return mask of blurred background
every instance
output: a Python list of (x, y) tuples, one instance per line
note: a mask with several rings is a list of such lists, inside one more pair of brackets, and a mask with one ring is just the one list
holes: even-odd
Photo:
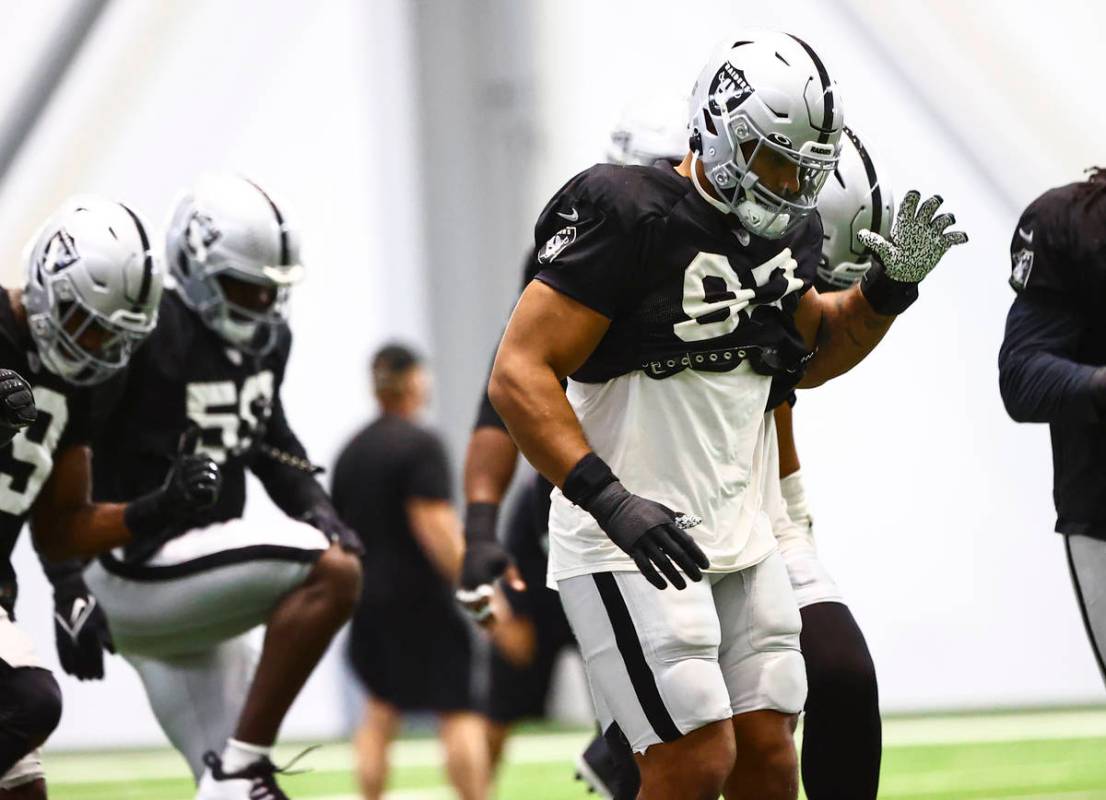
[[(1080, 178), (1082, 168), (1105, 161), (1106, 106), (1100, 103), (1106, 6), (1073, 0), (1042, 4), (1025, 0), (793, 0), (789, 3), (632, 0), (13, 0), (0, 6), (0, 277), (6, 286), (22, 282), (22, 246), (57, 202), (78, 190), (108, 193), (131, 204), (154, 225), (164, 221), (176, 192), (206, 167), (238, 169), (273, 191), (302, 229), (309, 277), (292, 298), (293, 353), (283, 396), (289, 417), (316, 461), (329, 465), (344, 441), (373, 411), (366, 378), (366, 358), (383, 340), (403, 338), (428, 352), (436, 382), (433, 424), (447, 438), (457, 471), (495, 343), (518, 291), (521, 264), (538, 210), (563, 181), (602, 158), (608, 132), (627, 99), (656, 89), (688, 91), (714, 38), (748, 24), (789, 30), (815, 46), (844, 91), (847, 121), (866, 142), (898, 197), (910, 188), (941, 193), (970, 237), (925, 284), (921, 300), (866, 363), (831, 386), (799, 395), (797, 435), (822, 553), (869, 639), (887, 712), (1015, 708), (1102, 703), (1103, 690), (1079, 617), (1054, 519), (1047, 428), (1012, 424), (998, 399), (996, 356), (1010, 302), (1008, 243), (1020, 210), (1044, 189)], [(162, 744), (135, 674), (116, 658), (103, 684), (79, 684), (60, 674), (67, 709), (53, 748)], [(298, 703), (283, 733), (288, 738), (335, 738), (347, 732), (355, 711), (339, 654), (333, 652)], [(20, 620), (48, 659), (54, 659), (49, 591), (24, 541), (19, 552)], [(568, 716), (588, 715), (581, 670), (567, 665), (557, 705)], [(247, 511), (261, 523), (274, 511), (256, 490)]]

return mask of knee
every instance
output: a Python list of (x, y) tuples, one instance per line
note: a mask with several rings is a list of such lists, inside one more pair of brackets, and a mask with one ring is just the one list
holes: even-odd
[(675, 742), (651, 747), (638, 763), (641, 776), (642, 796), (647, 798), (680, 797), (692, 800), (716, 800), (722, 792), (727, 779), (734, 768), (737, 756), (736, 743), (727, 720), (709, 725), (687, 734)]
[(744, 728), (739, 746), (743, 763), (757, 765), (757, 770), (768, 779), (770, 785), (784, 785), (797, 781), (798, 769), (798, 757), (793, 737), (794, 717), (790, 715), (774, 716), (766, 720), (767, 724)]
[(878, 708), (878, 687), (874, 666), (869, 658), (843, 658), (825, 663), (812, 662), (808, 664), (809, 684), (808, 709), (827, 705), (847, 707), (856, 711), (863, 709)]
[(48, 670), (37, 668), (20, 668), (14, 670), (8, 684), (13, 697), (17, 699), (17, 707), (11, 711), (6, 727), (27, 741), (27, 752), (43, 744), (61, 720), (62, 701), (60, 689), (54, 677)]
[(347, 552), (337, 545), (333, 545), (322, 554), (316, 564), (312, 574), (313, 581), (325, 592), (337, 611), (347, 617), (351, 614), (360, 597), (362, 573), (360, 561), (356, 556)]

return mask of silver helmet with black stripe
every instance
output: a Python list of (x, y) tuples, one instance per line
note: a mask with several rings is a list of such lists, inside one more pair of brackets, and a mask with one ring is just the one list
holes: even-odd
[(297, 232), (289, 225), (282, 207), (256, 183), (235, 174), (207, 173), (179, 198), (168, 225), (166, 246), (168, 265), (186, 304), (199, 314), (206, 324), (235, 348), (250, 353), (264, 353), (274, 345), (278, 328), (285, 320), (290, 288), (303, 277)]
[(43, 367), (76, 386), (101, 383), (126, 365), (133, 351), (156, 326), (164, 273), (150, 246), (146, 228), (138, 216), (127, 205), (93, 195), (70, 197), (46, 222), (28, 245), (24, 303), (31, 335)]
[(868, 230), (889, 238), (895, 207), (891, 189), (884, 177), (879, 174), (867, 149), (853, 131), (846, 127), (840, 162), (818, 197), (818, 211), (822, 221), (824, 233), (821, 262), (817, 270), (819, 291), (848, 288), (861, 279), (871, 265), (870, 251), (858, 238), (859, 231)]
[(815, 210), (818, 193), (838, 161), (844, 118), (840, 93), (817, 54), (803, 41), (786, 33), (757, 31), (717, 45), (693, 88), (690, 109), (691, 148), (695, 162), (700, 162), (710, 188), (701, 185), (698, 164), (693, 164), (692, 178), (703, 197), (722, 212), (735, 214), (746, 230), (764, 238), (780, 238)]

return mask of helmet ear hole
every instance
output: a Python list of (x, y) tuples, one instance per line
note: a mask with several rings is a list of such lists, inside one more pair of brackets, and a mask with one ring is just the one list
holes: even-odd
[(695, 153), (700, 154), (702, 153), (702, 137), (699, 131), (695, 129), (689, 138), (688, 145), (690, 150)]

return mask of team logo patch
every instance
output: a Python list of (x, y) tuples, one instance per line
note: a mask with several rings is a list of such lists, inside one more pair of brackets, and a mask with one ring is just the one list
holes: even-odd
[(39, 267), (52, 274), (59, 273), (79, 260), (80, 256), (72, 237), (65, 229), (59, 229), (50, 239), (45, 246)]
[(560, 230), (549, 239), (542, 248), (537, 257), (538, 262), (544, 264), (552, 262), (561, 252), (576, 240), (576, 226), (569, 226)]
[(202, 262), (206, 260), (208, 249), (221, 237), (221, 233), (215, 226), (211, 217), (197, 211), (193, 213), (188, 222), (185, 240), (185, 245), (190, 255), (196, 260)]
[(725, 62), (712, 79), (708, 92), (709, 100), (708, 104), (711, 113), (716, 116), (721, 115), (723, 108), (728, 112), (734, 112), (753, 92), (741, 69), (734, 67), (730, 62)]
[(1027, 249), (1023, 249), (1012, 255), (1012, 273), (1010, 279), (1010, 283), (1013, 288), (1020, 291), (1026, 287), (1028, 281), (1033, 267), (1034, 257), (1033, 251)]

